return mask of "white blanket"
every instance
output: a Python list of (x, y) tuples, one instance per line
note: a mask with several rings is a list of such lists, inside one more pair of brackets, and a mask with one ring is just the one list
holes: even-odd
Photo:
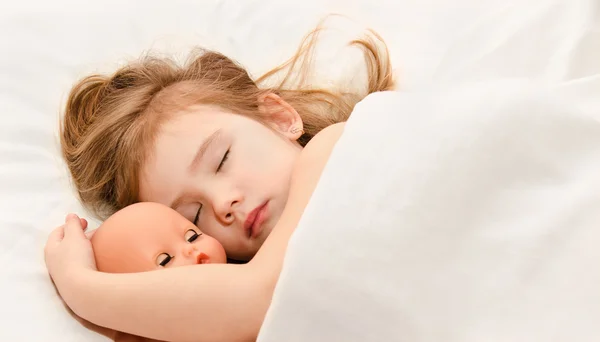
[(600, 153), (600, 76), (550, 88), (518, 81), (484, 82), (456, 88), (407, 94), (391, 92), (371, 95), (357, 106), (322, 175), (320, 182), (288, 247), (284, 268), (259, 341), (599, 341), (600, 333)]
[(600, 267), (600, 123), (600, 3), (591, 1), (527, 2), (528, 6), (511, 6), (481, 18), (452, 43), (429, 83), (417, 90), (371, 95), (358, 105), (334, 151), (288, 249), (283, 270), (259, 342), (294, 341), (600, 341)]

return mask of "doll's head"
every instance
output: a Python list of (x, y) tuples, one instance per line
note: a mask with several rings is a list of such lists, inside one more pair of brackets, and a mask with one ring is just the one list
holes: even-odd
[(225, 263), (227, 259), (225, 252), (221, 244), (213, 238), (200, 232), (198, 228), (174, 210), (161, 204), (146, 202), (142, 202), (128, 206), (112, 215), (97, 229), (91, 240), (93, 247), (97, 266), (99, 271), (111, 273), (128, 273), (149, 271), (169, 267), (210, 263)]

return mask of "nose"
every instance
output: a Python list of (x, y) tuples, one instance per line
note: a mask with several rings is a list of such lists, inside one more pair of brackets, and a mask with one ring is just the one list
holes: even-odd
[(237, 195), (223, 195), (216, 198), (213, 206), (215, 214), (218, 220), (224, 224), (228, 225), (234, 222), (235, 218), (234, 214), (237, 207), (241, 200), (241, 196)]
[(197, 249), (196, 245), (192, 243), (188, 243), (190, 244), (185, 244), (183, 248), (182, 253), (184, 257), (188, 257), (192, 256)]

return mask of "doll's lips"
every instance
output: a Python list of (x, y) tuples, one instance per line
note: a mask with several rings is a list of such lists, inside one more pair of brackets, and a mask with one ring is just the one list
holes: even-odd
[(201, 253), (198, 254), (197, 259), (197, 264), (203, 264), (210, 263), (210, 257), (206, 254), (201, 252)]

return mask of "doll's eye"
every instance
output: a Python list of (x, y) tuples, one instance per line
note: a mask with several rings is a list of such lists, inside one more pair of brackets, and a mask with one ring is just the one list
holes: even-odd
[(185, 234), (184, 238), (190, 243), (196, 240), (202, 233), (198, 233), (194, 230), (190, 229)]
[(157, 258), (156, 261), (158, 266), (165, 267), (174, 257), (170, 255), (167, 253), (161, 253)]

